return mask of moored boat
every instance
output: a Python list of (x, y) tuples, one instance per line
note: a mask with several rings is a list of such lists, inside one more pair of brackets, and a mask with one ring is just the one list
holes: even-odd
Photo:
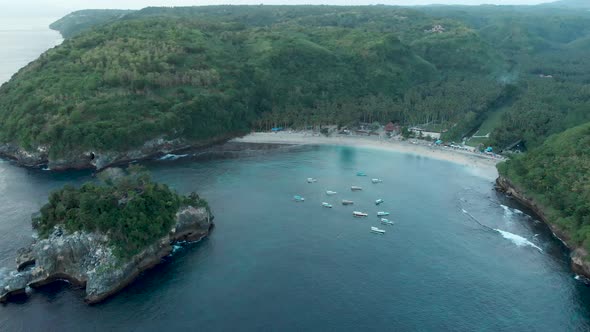
[(353, 211), (353, 215), (356, 217), (367, 217), (368, 215), (369, 214), (357, 211)]
[(309, 183), (313, 183), (317, 182), (317, 179), (313, 178), (307, 178), (307, 182)]
[(354, 203), (353, 201), (347, 200), (342, 200), (342, 205), (353, 205)]
[(377, 184), (375, 183), (380, 183), (384, 182), (380, 179), (374, 178), (373, 180), (372, 178), (372, 183)]
[(326, 190), (326, 194), (329, 195), (333, 195), (337, 194), (337, 192), (328, 190), (327, 192)]
[(354, 186), (352, 186), (351, 189), (353, 191), (361, 191), (362, 189), (362, 187)]
[(385, 232), (385, 230), (380, 229), (376, 227), (371, 227), (371, 232), (378, 234), (384, 234)]
[(388, 212), (377, 212), (377, 216), (387, 216), (391, 214)]
[(323, 202), (322, 205), (323, 207), (328, 208), (332, 208), (332, 205), (326, 202)]
[(298, 202), (302, 202), (306, 200), (302, 197), (298, 195), (296, 195), (293, 197), (294, 201)]
[(382, 199), (377, 199), (375, 202), (376, 205), (379, 205), (383, 203), (385, 201)]
[(381, 218), (381, 223), (384, 224), (390, 225), (394, 225), (394, 222), (389, 220), (385, 218)]
[(357, 174), (355, 175), (360, 176), (368, 176), (363, 172), (357, 172)]

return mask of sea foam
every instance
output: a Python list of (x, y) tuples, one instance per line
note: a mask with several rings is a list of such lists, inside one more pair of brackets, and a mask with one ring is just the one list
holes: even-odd
[(509, 240), (518, 246), (530, 246), (535, 248), (542, 252), (544, 251), (539, 247), (525, 238), (521, 236), (505, 231), (498, 229), (493, 229), (496, 231), (501, 234), (504, 238)]
[(172, 154), (167, 154), (158, 159), (161, 160), (175, 160), (186, 157), (189, 155), (187, 154), (178, 155)]

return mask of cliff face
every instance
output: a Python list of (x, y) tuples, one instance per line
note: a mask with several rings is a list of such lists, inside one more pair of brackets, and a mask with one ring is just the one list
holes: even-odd
[(97, 303), (116, 293), (128, 285), (142, 272), (160, 263), (162, 258), (170, 254), (174, 243), (185, 241), (197, 241), (207, 236), (213, 226), (212, 217), (206, 208), (196, 208), (189, 206), (178, 211), (175, 225), (166, 236), (126, 261), (121, 261), (114, 255), (109, 243), (108, 235), (82, 232), (68, 233), (61, 227), (55, 227), (53, 233), (46, 239), (35, 241), (30, 247), (19, 250), (17, 260), (17, 270), (0, 276), (0, 302), (8, 301), (12, 296), (25, 294), (28, 287), (33, 288), (44, 286), (57, 280), (66, 280), (75, 285), (86, 289), (86, 303)]
[(502, 176), (501, 176), (496, 180), (497, 188), (517, 200), (518, 202), (532, 210), (543, 222), (549, 226), (552, 231), (558, 238), (562, 240), (571, 251), (570, 255), (571, 259), (572, 270), (577, 274), (578, 274), (590, 279), (590, 264), (587, 260), (588, 254), (585, 249), (573, 244), (569, 236), (561, 229), (549, 220), (544, 210), (544, 207), (533, 199), (525, 195), (523, 190), (520, 189), (508, 179)]
[(137, 160), (145, 159), (160, 155), (191, 148), (196, 149), (225, 142), (235, 136), (229, 134), (201, 141), (188, 141), (180, 139), (168, 140), (161, 138), (154, 139), (146, 142), (139, 148), (126, 151), (99, 151), (71, 152), (57, 158), (51, 157), (48, 152), (48, 147), (38, 147), (32, 150), (28, 150), (11, 143), (0, 143), (0, 156), (12, 159), (22, 166), (29, 167), (39, 167), (45, 165), (51, 170), (60, 171), (71, 169), (94, 169), (101, 170), (115, 165)]

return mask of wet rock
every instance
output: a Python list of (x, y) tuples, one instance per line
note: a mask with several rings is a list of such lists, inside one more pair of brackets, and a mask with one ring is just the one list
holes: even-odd
[(21, 271), (15, 271), (0, 275), (0, 299), (5, 302), (12, 296), (25, 293), (28, 286), (35, 288), (44, 286), (58, 280), (66, 280), (77, 286), (86, 288), (86, 302), (91, 303), (97, 303), (116, 293), (128, 285), (142, 272), (160, 263), (162, 258), (172, 253), (172, 247), (176, 242), (190, 240), (198, 240), (208, 235), (212, 227), (212, 217), (207, 209), (188, 206), (179, 210), (176, 216), (176, 222), (169, 234), (150, 246), (146, 247), (143, 251), (127, 260), (122, 261), (114, 254), (107, 235), (94, 233), (80, 232), (70, 233), (60, 226), (56, 226), (51, 234), (45, 239), (35, 241), (30, 247), (19, 250), (17, 260), (17, 266)]

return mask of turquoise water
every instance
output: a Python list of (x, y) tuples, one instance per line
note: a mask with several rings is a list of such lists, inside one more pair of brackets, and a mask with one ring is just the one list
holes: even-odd
[[(217, 227), (207, 240), (182, 250), (106, 303), (90, 307), (82, 303), (82, 292), (63, 284), (35, 292), (27, 302), (0, 306), (0, 331), (97, 330), (143, 331), (197, 329), (208, 331), (299, 331), (303, 330), (372, 331), (584, 331), (590, 328), (589, 289), (575, 279), (569, 268), (567, 252), (545, 227), (494, 192), (491, 182), (473, 175), (462, 166), (427, 158), (382, 151), (340, 147), (309, 147), (257, 153), (238, 158), (201, 160), (182, 159), (172, 162), (153, 162), (147, 164), (155, 179), (166, 183), (182, 193), (197, 191), (208, 200), (215, 214)], [(0, 266), (13, 266), (15, 250), (30, 242), (29, 216), (45, 201), (49, 191), (68, 182), (80, 183), (93, 178), (86, 172), (60, 174), (22, 169), (5, 162), (0, 164), (0, 191), (3, 195), (0, 211)], [(376, 211), (389, 211), (396, 226), (380, 225)], [(352, 218), (353, 209), (368, 212), (370, 216), (364, 219)], [(370, 234), (371, 225), (387, 230), (385, 235)], [(468, 212), (492, 230), (479, 226), (461, 210)], [(341, 199), (355, 200), (355, 206), (345, 207), (339, 204)], [(293, 194), (306, 197), (305, 203), (292, 202)], [(363, 192), (350, 192), (350, 185), (363, 186)], [(334, 209), (321, 208), (322, 201), (334, 203)], [(382, 184), (371, 184), (371, 177), (383, 178)], [(381, 197), (386, 201), (377, 208), (373, 202)], [(317, 177), (318, 183), (307, 184), (307, 177)], [(325, 190), (337, 191), (338, 195), (326, 197)], [(356, 177), (356, 171), (364, 171), (368, 177)]]

